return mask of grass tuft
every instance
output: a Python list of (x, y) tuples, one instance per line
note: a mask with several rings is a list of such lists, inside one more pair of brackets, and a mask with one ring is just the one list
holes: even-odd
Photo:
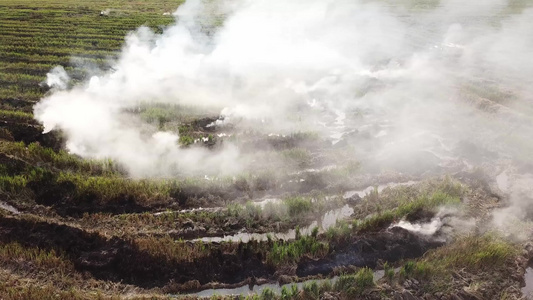
[(360, 296), (365, 290), (369, 288), (374, 286), (373, 271), (368, 268), (362, 268), (355, 274), (347, 275), (343, 275), (338, 278), (334, 285), (334, 289), (341, 292), (345, 293), (352, 297)]

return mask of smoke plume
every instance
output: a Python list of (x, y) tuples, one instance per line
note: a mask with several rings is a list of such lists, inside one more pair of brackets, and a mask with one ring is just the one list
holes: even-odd
[(258, 134), (287, 134), (295, 132), (315, 132), (334, 149), (342, 148), (344, 152), (360, 161), (366, 170), (409, 172), (420, 174), (456, 171), (486, 166), (495, 175), (510, 166), (528, 166), (533, 143), (531, 107), (533, 63), (533, 10), (527, 2), (504, 0), (463, 1), (453, 0), (429, 1), (246, 0), (224, 1), (187, 0), (175, 13), (176, 23), (157, 35), (145, 26), (127, 35), (122, 51), (110, 71), (68, 89), (67, 78), (60, 69), (54, 69), (49, 76), (49, 85), (59, 87), (35, 106), (34, 115), (47, 131), (58, 129), (66, 134), (68, 151), (89, 158), (110, 158), (124, 165), (133, 177), (169, 176), (175, 174), (202, 172), (208, 169), (217, 174), (235, 174), (249, 169), (255, 160), (228, 139), (216, 151), (197, 147), (178, 147), (179, 132), (162, 131), (155, 125), (144, 122), (130, 113), (141, 105), (162, 104), (193, 106), (206, 111), (218, 111), (237, 128), (254, 130)]

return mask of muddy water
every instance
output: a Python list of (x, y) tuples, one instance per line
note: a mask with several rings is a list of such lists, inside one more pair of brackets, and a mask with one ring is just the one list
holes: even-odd
[[(231, 242), (242, 242), (246, 243), (252, 240), (261, 241), (266, 241), (269, 237), (273, 239), (282, 240), (286, 240), (295, 239), (296, 235), (296, 229), (292, 229), (287, 232), (281, 233), (251, 233), (241, 232), (233, 235), (229, 235), (221, 237), (204, 237), (192, 240), (194, 241), (213, 242), (224, 242), (222, 241)], [(310, 225), (299, 230), (302, 235), (310, 235), (313, 229), (318, 226), (318, 222), (316, 220)]]
[[(290, 289), (292, 285), (296, 285), (300, 291), (307, 284), (311, 284), (315, 282), (320, 285), (328, 280), (333, 285), (338, 280), (338, 276), (334, 277), (329, 279), (311, 280), (300, 282), (292, 283), (281, 285), (277, 283), (273, 283), (258, 285), (256, 285), (251, 288), (248, 285), (236, 288), (230, 289), (208, 289), (192, 295), (201, 298), (206, 298), (211, 297), (215, 295), (225, 296), (236, 295), (241, 295), (245, 296), (255, 294), (261, 294), (262, 291), (267, 288), (273, 290), (275, 293), (280, 294), (283, 287)], [(374, 281), (377, 281), (384, 277), (384, 270), (378, 270), (374, 272)], [(397, 272), (400, 268), (396, 268), (395, 271)]]
[[(292, 285), (296, 285), (300, 291), (307, 284), (311, 284), (315, 282), (320, 285), (328, 280), (332, 285), (338, 280), (338, 276), (327, 279), (311, 280), (300, 282), (292, 283), (281, 285), (278, 283), (271, 283), (259, 285), (255, 285), (251, 288), (247, 285), (236, 288), (226, 289), (212, 289), (204, 290), (195, 294), (190, 295), (201, 298), (207, 298), (211, 297), (215, 295), (224, 296), (239, 295), (246, 296), (256, 294), (261, 294), (264, 289), (270, 289), (276, 293), (280, 294), (283, 287), (285, 287), (290, 290)], [(379, 280), (384, 277), (384, 270), (378, 270), (374, 272), (374, 281)], [(397, 271), (400, 269), (394, 269)]]
[(155, 216), (163, 215), (167, 214), (182, 213), (203, 212), (214, 212), (222, 210), (223, 209), (219, 207), (209, 208), (204, 208), (200, 207), (198, 208), (188, 209), (173, 211), (173, 210), (158, 212), (154, 213)]
[(0, 209), (2, 209), (10, 212), (14, 214), (20, 214), (20, 211), (19, 211), (14, 207), (10, 205), (3, 202), (0, 202)]
[(529, 266), (526, 270), (526, 274), (525, 272), (524, 279), (525, 285), (521, 290), (526, 300), (533, 300), (533, 267)]
[[(295, 172), (289, 173), (289, 175), (300, 175), (306, 173), (315, 173), (326, 172), (339, 168), (339, 166), (334, 164), (329, 164), (331, 165), (327, 165), (320, 168), (308, 168), (304, 170), (297, 171)], [(293, 181), (288, 181), (291, 182)]]
[(208, 289), (192, 295), (201, 298), (209, 298), (215, 295), (222, 296), (240, 295), (245, 296), (256, 294), (261, 294), (264, 289), (272, 289), (275, 293), (280, 294), (283, 287), (290, 289), (293, 284), (298, 286), (298, 289), (303, 289), (304, 285), (314, 282), (321, 284), (327, 280), (328, 280), (333, 284), (337, 281), (337, 276), (331, 279), (315, 280), (301, 282), (282, 285), (276, 283), (270, 284), (255, 285), (251, 290), (249, 285), (231, 289)]

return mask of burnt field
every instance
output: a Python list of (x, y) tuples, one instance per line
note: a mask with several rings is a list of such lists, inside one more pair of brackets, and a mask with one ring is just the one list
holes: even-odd
[(454, 1), (356, 1), (352, 3), (310, 1), (306, 6), (296, 1), (130, 1), (126, 0), (58, 1), (3, 0), (0, 7), (0, 299), (526, 299), (531, 291), (533, 160), (530, 75), (533, 70), (528, 54), (533, 46), (521, 38), (531, 32), (532, 8), (528, 1), (475, 1), (459, 8)]

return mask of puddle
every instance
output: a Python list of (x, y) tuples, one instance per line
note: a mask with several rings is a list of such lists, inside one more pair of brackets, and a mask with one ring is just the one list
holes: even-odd
[[(233, 235), (229, 235), (221, 237), (204, 237), (192, 240), (194, 241), (211, 242), (219, 242), (219, 243), (224, 241), (229, 242), (242, 242), (246, 243), (252, 240), (261, 241), (266, 241), (269, 237), (273, 239), (280, 240), (288, 240), (295, 239), (296, 235), (296, 229), (292, 229), (287, 232), (281, 233), (277, 233), (273, 232), (269, 233), (253, 233), (241, 232)], [(318, 222), (314, 221), (311, 225), (300, 229), (300, 235), (310, 235), (313, 228), (318, 226)]]
[(275, 204), (279, 203), (283, 200), (279, 198), (264, 198), (263, 200), (254, 202), (252, 203), (259, 206), (263, 209), (264, 209), (266, 205), (270, 203)]
[(332, 227), (336, 225), (337, 221), (345, 219), (349, 217), (353, 214), (354, 210), (350, 206), (346, 205), (342, 207), (342, 208), (329, 211), (322, 217), (320, 230), (325, 231)]
[(310, 168), (303, 170), (295, 172), (290, 173), (288, 174), (293, 176), (296, 175), (300, 175), (306, 173), (315, 173), (326, 172), (339, 168), (339, 166), (334, 164), (330, 164), (332, 165), (327, 165), (323, 167), (319, 168)]
[[(195, 239), (192, 241), (215, 242), (221, 242), (225, 241), (238, 242), (249, 242), (250, 240), (265, 241), (269, 238), (280, 240), (290, 240), (296, 238), (296, 229), (292, 229), (287, 232), (281, 233), (249, 233), (243, 232), (231, 235), (220, 237), (206, 237)], [(300, 235), (311, 235), (312, 231), (315, 227), (319, 227), (319, 232), (324, 232), (336, 224), (337, 221), (349, 217), (353, 212), (353, 208), (347, 205), (346, 205), (341, 208), (326, 212), (319, 221), (313, 221), (310, 225), (300, 229)]]
[(387, 188), (391, 188), (401, 186), (410, 186), (418, 183), (418, 181), (409, 181), (400, 183), (393, 182), (376, 186), (370, 186), (362, 190), (355, 190), (346, 192), (343, 196), (344, 200), (352, 197), (355, 195), (357, 195), (362, 198), (371, 193), (376, 187), (378, 192), (381, 192)]
[(10, 212), (14, 214), (20, 214), (20, 211), (19, 211), (14, 207), (10, 205), (3, 202), (0, 202), (0, 209), (2, 209)]
[(521, 288), (521, 290), (526, 300), (533, 300), (533, 267), (529, 266), (526, 270), (524, 277), (525, 286)]

